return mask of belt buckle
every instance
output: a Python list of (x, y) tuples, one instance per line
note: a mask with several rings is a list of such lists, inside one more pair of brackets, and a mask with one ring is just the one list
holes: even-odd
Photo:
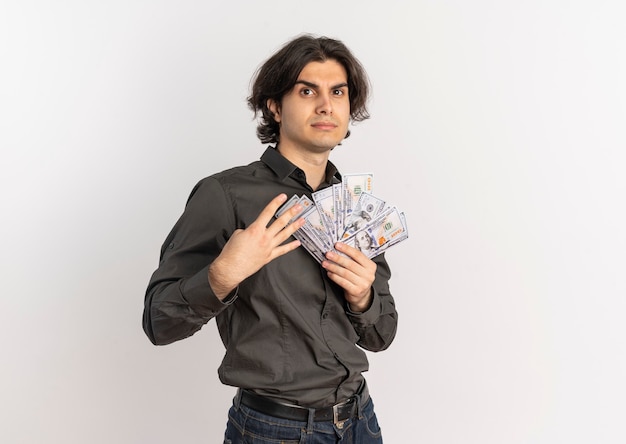
[(343, 421), (339, 421), (339, 408), (343, 405), (341, 404), (335, 404), (337, 405), (333, 405), (333, 422), (336, 426), (338, 429), (342, 429), (344, 425), (345, 420)]
[(340, 421), (339, 419), (340, 409), (342, 409), (349, 404), (355, 401), (351, 398), (343, 402), (333, 405), (332, 409), (333, 411), (333, 423), (335, 424), (338, 429), (342, 429), (346, 420), (345, 419)]

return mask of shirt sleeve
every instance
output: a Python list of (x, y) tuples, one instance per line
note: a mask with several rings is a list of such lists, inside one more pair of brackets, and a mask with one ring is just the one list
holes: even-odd
[(394, 300), (390, 292), (388, 283), (391, 276), (390, 269), (384, 257), (384, 253), (373, 259), (377, 265), (376, 276), (372, 287), (373, 297), (372, 302), (368, 310), (362, 313), (356, 313), (352, 311), (347, 306), (346, 313), (359, 337), (357, 344), (367, 350), (375, 352), (384, 350), (389, 347), (395, 337), (397, 328), (398, 316), (396, 309)]
[(154, 345), (168, 344), (192, 335), (236, 299), (236, 290), (223, 301), (217, 298), (210, 286), (208, 279), (208, 267), (218, 255), (235, 228), (235, 222), (232, 203), (219, 182), (213, 178), (206, 178), (197, 184), (192, 191), (183, 213), (167, 237), (161, 249), (159, 266), (151, 277), (145, 296), (143, 319), (143, 329)]

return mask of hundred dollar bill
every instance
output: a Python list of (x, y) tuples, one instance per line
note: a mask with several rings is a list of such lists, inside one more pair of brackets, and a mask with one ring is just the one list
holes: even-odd
[(335, 184), (332, 186), (333, 200), (333, 205), (335, 217), (335, 240), (338, 240), (341, 233), (343, 233), (344, 228), (343, 219), (343, 196), (342, 192), (343, 188), (342, 184)]
[[(294, 195), (280, 207), (275, 216), (279, 217), (296, 204), (296, 203), (300, 203), (304, 208), (288, 222), (292, 223), (296, 220), (304, 215), (308, 211), (315, 208), (313, 202), (306, 196), (302, 196)], [(293, 235), (294, 238), (300, 241), (301, 245), (320, 263), (324, 260), (324, 252), (318, 247), (315, 244), (305, 233), (302, 229), (298, 229)]]
[(384, 252), (391, 247), (404, 240), (408, 238), (408, 231), (405, 218), (404, 213), (401, 212), (400, 215), (401, 220), (404, 225), (403, 225), (405, 230), (403, 233), (384, 245), (378, 250), (377, 254), (380, 254)]
[(362, 193), (372, 193), (372, 188), (373, 174), (369, 173), (364, 173), (362, 174), (347, 174), (342, 176), (342, 196), (343, 200), (342, 211), (342, 229), (338, 231), (338, 234), (342, 234), (345, 229), (345, 222), (350, 219), (352, 213), (357, 203), (359, 198)]
[(275, 215), (276, 218), (280, 217), (285, 212), (291, 208), (291, 207), (297, 203), (300, 198), (300, 196), (296, 195), (294, 195), (286, 201), (277, 211)]
[(380, 254), (392, 245), (394, 245), (408, 237), (408, 231), (404, 218), (396, 207), (391, 207), (379, 215), (365, 227), (343, 241), (346, 244), (356, 248), (365, 254), (368, 258), (372, 258)]
[(386, 203), (384, 200), (380, 199), (369, 193), (361, 193), (358, 201), (351, 214), (344, 224), (345, 226), (342, 239), (348, 238), (351, 235), (362, 228), (370, 222), (385, 209)]
[(314, 205), (313, 201), (304, 195), (302, 196), (294, 195), (289, 199), (280, 207), (276, 213), (275, 217), (278, 218), (297, 203), (300, 203), (302, 206), (302, 210), (297, 214), (290, 219), (289, 223), (292, 223), (300, 217), (309, 208)]
[(322, 190), (314, 192), (312, 196), (316, 206), (322, 217), (322, 220), (328, 234), (333, 240), (337, 240), (335, 214), (336, 214), (334, 205), (333, 190), (331, 186)]
[(304, 209), (296, 217), (292, 218), (291, 222), (300, 217), (305, 218), (305, 225), (294, 233), (294, 237), (300, 241), (302, 246), (320, 263), (324, 260), (324, 254), (328, 251), (324, 244), (317, 239), (317, 233), (324, 228), (320, 219), (319, 214), (313, 201), (304, 195), (297, 201)]
[(408, 228), (405, 215), (403, 212), (400, 212), (400, 217), (404, 228), (404, 232), (403, 235), (398, 237), (394, 240), (388, 244), (387, 248), (401, 241), (406, 239), (409, 235)]
[(301, 229), (297, 230), (293, 236), (298, 240), (299, 240), (303, 248), (305, 248), (317, 262), (321, 263), (324, 259), (324, 254), (312, 241), (312, 240), (307, 237)]
[(333, 239), (329, 235), (323, 222), (322, 217), (316, 206), (311, 206), (300, 216), (305, 219), (305, 224), (300, 229), (316, 246), (320, 250), (325, 253), (331, 249), (334, 243)]

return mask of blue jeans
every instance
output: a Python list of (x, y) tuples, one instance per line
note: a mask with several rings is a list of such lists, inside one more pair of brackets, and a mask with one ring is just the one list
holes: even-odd
[(381, 431), (374, 410), (373, 402), (370, 398), (359, 410), (358, 416), (336, 425), (332, 421), (316, 422), (303, 422), (284, 419), (266, 415), (251, 409), (246, 406), (235, 403), (229, 412), (224, 444), (335, 444), (339, 443), (348, 444), (382, 444)]

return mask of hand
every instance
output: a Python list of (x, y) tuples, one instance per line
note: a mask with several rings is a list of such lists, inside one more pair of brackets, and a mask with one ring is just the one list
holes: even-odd
[(286, 194), (280, 194), (271, 201), (262, 211), (255, 221), (244, 230), (240, 229), (235, 230), (219, 255), (209, 268), (209, 282), (214, 292), (218, 298), (223, 299), (245, 279), (276, 258), (296, 249), (301, 244), (297, 240), (284, 244), (283, 243), (304, 224), (304, 219), (299, 219), (288, 225), (289, 221), (302, 210), (301, 205), (296, 204), (268, 226), (268, 224), (277, 211), (287, 198)]
[(326, 255), (327, 260), (323, 261), (322, 265), (327, 271), (328, 277), (344, 289), (344, 295), (346, 300), (349, 304), (352, 311), (359, 312), (364, 312), (369, 308), (372, 298), (372, 285), (375, 279), (377, 265), (360, 251), (343, 243), (339, 242), (335, 244), (335, 249), (347, 256), (343, 256), (333, 251), (329, 251)]

